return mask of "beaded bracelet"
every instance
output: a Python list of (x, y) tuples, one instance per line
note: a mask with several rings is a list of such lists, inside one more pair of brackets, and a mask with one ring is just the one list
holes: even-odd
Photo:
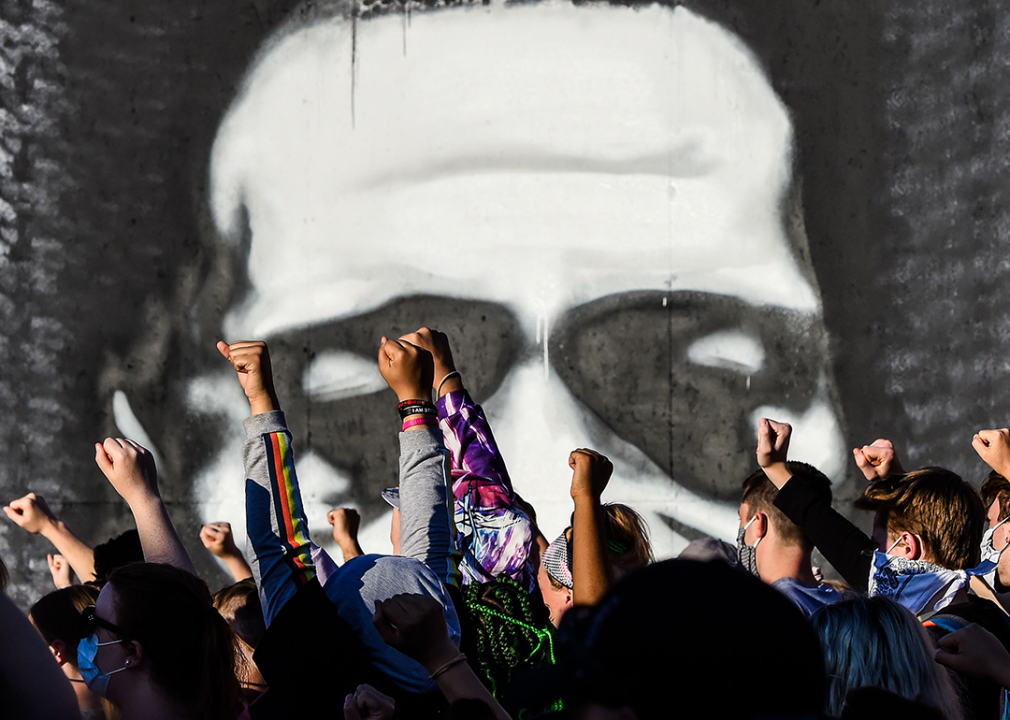
[(438, 422), (435, 417), (427, 415), (422, 415), (409, 418), (403, 421), (402, 430), (405, 431), (411, 428), (419, 426), (438, 427)]

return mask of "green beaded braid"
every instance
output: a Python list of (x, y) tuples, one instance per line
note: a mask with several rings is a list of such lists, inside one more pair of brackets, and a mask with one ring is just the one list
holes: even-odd
[(482, 674), (482, 679), (496, 698), (500, 697), (514, 676), (523, 671), (544, 663), (554, 663), (553, 644), (549, 617), (542, 603), (535, 603), (528, 592), (516, 582), (505, 578), (499, 578), (491, 583), (470, 583), (463, 587), (464, 600), (476, 636), (474, 644), (478, 655), (476, 661)]

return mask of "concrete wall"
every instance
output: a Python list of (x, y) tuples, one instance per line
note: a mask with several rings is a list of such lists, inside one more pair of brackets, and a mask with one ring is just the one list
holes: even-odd
[[(830, 472), (843, 499), (859, 489), (847, 449), (882, 436), (895, 438), (910, 465), (944, 464), (977, 481), (983, 469), (969, 445), (976, 428), (1004, 424), (1007, 315), (996, 293), (1007, 270), (1005, 203), (1007, 20), (979, 3), (764, 3), (690, 2), (681, 7), (518, 5), (436, 9), (234, 0), (79, 4), (4, 2), (0, 206), (0, 389), (8, 410), (0, 427), (2, 500), (38, 491), (86, 541), (96, 543), (130, 526), (130, 515), (93, 464), (92, 442), (114, 433), (154, 445), (174, 518), (214, 586), (225, 579), (196, 539), (201, 521), (227, 519), (241, 529), (241, 391), (213, 347), (216, 340), (261, 337), (270, 340), (282, 396), (297, 443), (306, 500), (321, 543), (327, 508), (352, 503), (365, 516), (365, 550), (385, 551), (388, 521), (377, 490), (395, 483), (395, 414), (371, 364), (379, 337), (430, 325), (450, 333), (467, 384), (487, 409), (518, 489), (536, 505), (549, 537), (566, 524), (569, 449), (589, 445), (611, 455), (617, 468), (609, 496), (645, 511), (660, 551), (670, 554), (699, 533), (735, 537), (735, 494), (753, 462), (753, 424), (763, 414), (796, 423), (795, 455)], [(46, 543), (5, 522), (0, 528), (0, 552), (12, 569), (15, 599), (25, 605), (47, 588)]]

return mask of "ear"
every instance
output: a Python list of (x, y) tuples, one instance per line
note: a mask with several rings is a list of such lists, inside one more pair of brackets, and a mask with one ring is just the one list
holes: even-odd
[(565, 588), (565, 611), (573, 607), (573, 594), (572, 590)]
[(769, 523), (767, 514), (763, 512), (757, 512), (755, 515), (754, 530), (755, 534), (758, 539), (764, 538), (768, 534), (769, 528)]
[(61, 666), (68, 662), (66, 646), (64, 641), (58, 639), (53, 641), (53, 643), (49, 645), (49, 648), (57, 662)]
[(920, 560), (922, 557), (923, 549), (921, 540), (915, 535), (907, 532), (903, 532), (901, 538), (904, 543), (905, 551), (904, 556), (913, 560)]
[(125, 655), (124, 667), (131, 669), (135, 668), (141, 664), (144, 658), (143, 646), (137, 640), (129, 640), (121, 644)]

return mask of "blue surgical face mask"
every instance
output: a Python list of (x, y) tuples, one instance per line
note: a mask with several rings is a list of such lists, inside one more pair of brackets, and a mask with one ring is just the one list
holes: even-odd
[(81, 640), (78, 646), (78, 664), (82, 677), (90, 690), (102, 697), (106, 697), (106, 693), (111, 675), (126, 670), (125, 666), (107, 673), (101, 672), (95, 663), (98, 647), (124, 642), (121, 639), (103, 643), (98, 642), (97, 634), (93, 633), (91, 635)]

